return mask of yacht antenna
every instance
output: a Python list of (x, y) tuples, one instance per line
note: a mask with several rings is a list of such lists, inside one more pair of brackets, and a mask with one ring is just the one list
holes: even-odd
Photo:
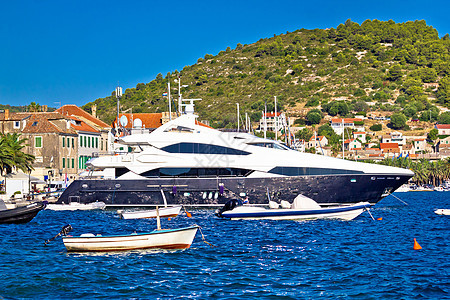
[[(185, 114), (193, 114), (194, 112), (194, 101), (198, 101), (203, 99), (199, 98), (196, 98), (198, 99), (182, 99), (182, 101), (188, 101), (190, 102), (186, 104), (182, 104), (180, 105), (185, 107)], [(180, 111), (182, 111), (182, 108), (180, 108)]]
[(275, 110), (274, 108), (275, 113), (274, 117), (275, 123), (275, 128), (274, 126), (275, 132), (275, 140), (277, 140), (277, 133), (278, 129), (277, 122), (277, 98), (278, 97), (274, 96)]
[(248, 119), (248, 114), (246, 111), (245, 116), (245, 129), (248, 133), (249, 132)]
[(178, 74), (178, 90), (179, 102), (178, 109), (181, 116), (182, 113), (182, 103), (181, 86), (181, 78)]
[(117, 127), (117, 136), (119, 132), (119, 117), (120, 103), (120, 99), (122, 96), (122, 88), (119, 86), (117, 86), (115, 90), (116, 97), (117, 101), (117, 117), (116, 121)]

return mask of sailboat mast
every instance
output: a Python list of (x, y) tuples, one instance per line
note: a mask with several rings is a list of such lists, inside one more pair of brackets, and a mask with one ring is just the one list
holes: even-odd
[(169, 77), (168, 86), (168, 94), (169, 110), (169, 120), (171, 120), (171, 99), (170, 84), (170, 79)]

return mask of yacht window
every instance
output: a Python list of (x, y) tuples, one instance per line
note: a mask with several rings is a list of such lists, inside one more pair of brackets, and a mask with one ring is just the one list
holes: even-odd
[(175, 126), (177, 127), (173, 126), (175, 127), (170, 127), (163, 131), (166, 132), (186, 132), (190, 133), (194, 132), (194, 129), (182, 126)]
[(218, 176), (223, 177), (243, 177), (247, 176), (253, 172), (252, 170), (237, 168), (160, 168), (141, 173), (140, 175), (146, 177), (176, 177), (174, 178), (183, 177), (195, 178), (200, 177), (209, 177), (209, 178)]
[(365, 172), (359, 171), (341, 169), (321, 168), (296, 167), (275, 167), (268, 172), (270, 173), (288, 176), (295, 176), (318, 175), (324, 175), (345, 174), (362, 174)]
[(236, 155), (249, 155), (250, 153), (242, 150), (216, 145), (205, 144), (197, 143), (177, 143), (161, 148), (161, 150), (171, 153), (178, 153), (201, 154), (215, 154)]
[(280, 150), (288, 150), (290, 149), (286, 147), (276, 143), (266, 142), (262, 142), (258, 143), (249, 143), (249, 145), (254, 146), (270, 148), (272, 148)]

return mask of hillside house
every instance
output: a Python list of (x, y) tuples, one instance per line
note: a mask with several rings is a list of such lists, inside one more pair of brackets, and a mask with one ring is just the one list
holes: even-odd
[[(278, 112), (277, 111), (276, 116), (274, 112), (264, 114), (264, 112), (261, 119), (260, 118), (259, 126), (260, 130), (275, 131), (275, 130), (280, 131), (286, 126), (286, 118), (284, 113)], [(266, 126), (267, 123), (267, 128)]]
[(438, 135), (450, 135), (450, 124), (436, 124), (435, 127), (438, 131)]
[(360, 124), (364, 121), (358, 118), (335, 118), (331, 120), (331, 126), (335, 133), (339, 135), (342, 135), (343, 131), (346, 130), (355, 130), (361, 132), (365, 131), (364, 126)]
[(362, 150), (362, 143), (357, 139), (346, 139), (348, 140), (344, 141), (344, 149), (347, 151), (351, 151)]
[(324, 147), (328, 145), (328, 139), (324, 136), (312, 136), (309, 141), (308, 144), (308, 148), (317, 148)]
[(418, 138), (413, 140), (413, 146), (414, 150), (413, 153), (424, 153), (426, 150), (427, 143), (425, 138)]
[(385, 157), (393, 156), (396, 156), (400, 154), (400, 149), (398, 143), (380, 143), (380, 148), (382, 155), (383, 153)]
[(396, 143), (400, 146), (404, 145), (406, 142), (406, 138), (401, 134), (403, 133), (395, 131), (393, 132), (392, 132), (387, 135), (383, 135), (381, 139), (381, 142), (384, 143)]
[(353, 132), (353, 139), (357, 139), (363, 144), (365, 144), (367, 142), (366, 139), (366, 132), (362, 131), (357, 131), (359, 132)]

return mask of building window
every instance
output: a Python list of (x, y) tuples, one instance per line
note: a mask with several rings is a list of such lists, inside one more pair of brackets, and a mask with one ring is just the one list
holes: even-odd
[(87, 147), (87, 137), (86, 136), (82, 137), (84, 138), (84, 147)]
[(103, 149), (103, 137), (100, 142), (101, 148), (102, 151)]
[(72, 148), (74, 148), (75, 141), (73, 137), (72, 138)]
[(74, 164), (75, 161), (73, 157), (72, 160), (72, 169), (75, 168), (75, 162)]
[(62, 137), (62, 147), (65, 147), (65, 137)]
[(40, 137), (35, 137), (35, 147), (38, 148), (42, 148), (42, 137), (38, 136)]
[(96, 137), (95, 140), (95, 148), (98, 148), (98, 137)]
[(14, 121), (14, 129), (19, 129), (20, 127), (20, 121)]
[(62, 161), (62, 168), (65, 168), (65, 159), (63, 156)]

